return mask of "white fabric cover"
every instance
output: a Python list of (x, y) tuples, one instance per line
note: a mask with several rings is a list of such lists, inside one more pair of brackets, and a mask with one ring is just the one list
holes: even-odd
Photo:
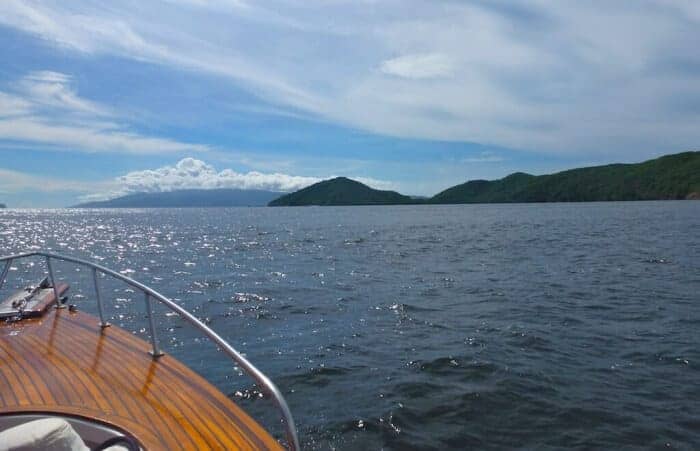
[(5, 430), (0, 433), (0, 451), (35, 451), (40, 450), (63, 451), (89, 451), (80, 437), (66, 420), (55, 418), (46, 418), (25, 423)]

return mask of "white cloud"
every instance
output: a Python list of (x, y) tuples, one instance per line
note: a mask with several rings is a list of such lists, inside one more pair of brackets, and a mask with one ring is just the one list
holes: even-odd
[(461, 159), (461, 163), (495, 163), (504, 161), (504, 158), (498, 155), (488, 151), (484, 151), (475, 156), (468, 157)]
[(200, 152), (208, 150), (207, 146), (199, 144), (191, 144), (164, 138), (146, 136), (129, 130), (108, 108), (80, 97), (71, 86), (71, 77), (66, 74), (49, 71), (31, 72), (18, 82), (14, 92), (0, 92), (0, 140), (39, 144), (53, 148), (76, 150), (88, 152), (113, 152), (142, 154)]
[(190, 157), (180, 160), (175, 166), (166, 166), (152, 170), (135, 171), (117, 178), (117, 182), (128, 192), (154, 192), (193, 188), (207, 189), (222, 188), (257, 189), (279, 191), (292, 191), (317, 182), (321, 179), (310, 177), (294, 176), (278, 173), (265, 174), (258, 172), (239, 173), (230, 168), (218, 171), (212, 166), (202, 161)]
[(218, 171), (212, 166), (200, 160), (189, 157), (181, 160), (173, 166), (166, 166), (151, 170), (134, 171), (116, 178), (111, 189), (107, 191), (84, 196), (84, 200), (106, 199), (139, 192), (164, 192), (185, 189), (205, 189), (234, 188), (248, 190), (293, 191), (317, 182), (322, 179), (313, 177), (296, 176), (280, 173), (263, 173), (255, 171), (244, 173), (240, 173), (232, 169), (226, 169)]
[(219, 10), (229, 10), (233, 8), (241, 9), (245, 8), (246, 9), (250, 8), (247, 2), (240, 0), (163, 0), (167, 3), (171, 3), (183, 5), (191, 7), (202, 8), (208, 8), (216, 11)]
[(87, 152), (106, 152), (144, 154), (177, 153), (197, 151), (205, 151), (208, 147), (200, 145), (183, 143), (167, 139), (153, 138), (121, 130), (117, 124), (100, 122), (72, 122), (68, 124), (54, 123), (48, 118), (40, 117), (0, 119), (0, 139), (38, 143), (51, 147), (62, 149), (81, 150)]
[(25, 96), (28, 100), (36, 106), (55, 108), (77, 114), (85, 114), (93, 116), (103, 116), (111, 114), (105, 108), (90, 101), (79, 97), (70, 84), (72, 80), (69, 75), (52, 71), (37, 71), (29, 73), (19, 84), (21, 94)]
[(383, 73), (411, 79), (424, 79), (448, 77), (452, 74), (453, 69), (451, 60), (446, 55), (440, 54), (419, 54), (415, 55), (407, 55), (387, 60), (382, 62), (380, 69)]
[[(109, 54), (137, 60), (170, 65), (189, 70), (200, 71), (233, 79), (256, 91), (257, 94), (308, 110), (319, 110), (322, 101), (310, 93), (287, 82), (273, 71), (248, 59), (236, 48), (222, 42), (219, 32), (232, 33), (226, 13), (235, 14), (248, 11), (242, 2), (218, 2), (214, 3), (194, 1), (174, 2), (187, 5), (187, 10), (179, 10), (173, 7), (167, 8), (157, 2), (145, 4), (135, 10), (117, 8), (108, 10), (112, 15), (105, 15), (106, 11), (102, 8), (92, 11), (88, 4), (83, 8), (52, 6), (36, 2), (27, 2), (20, 0), (5, 0), (0, 3), (0, 24), (17, 27), (63, 47), (87, 54)], [(208, 26), (198, 29), (192, 15), (198, 7), (206, 13), (216, 9), (218, 20), (209, 15), (208, 19), (216, 21), (223, 31)], [(220, 8), (227, 3), (240, 5), (235, 8)], [(237, 36), (236, 41), (240, 44), (245, 38)]]
[[(139, 192), (165, 192), (186, 189), (210, 189), (231, 188), (247, 190), (263, 190), (285, 192), (295, 191), (325, 179), (332, 178), (336, 176), (320, 177), (297, 176), (277, 172), (273, 173), (265, 173), (254, 171), (242, 173), (229, 168), (218, 171), (211, 165), (197, 159), (189, 157), (181, 160), (173, 166), (164, 166), (156, 169), (135, 171), (130, 172), (111, 181), (102, 183), (103, 191), (82, 196), (81, 200), (102, 200)], [(391, 189), (394, 185), (390, 182), (364, 177), (352, 177), (356, 180), (378, 189)]]
[[(64, 194), (71, 193), (64, 202), (69, 203), (104, 200), (135, 193), (146, 192), (166, 192), (185, 189), (210, 189), (231, 188), (247, 190), (263, 190), (283, 192), (291, 192), (335, 176), (320, 177), (298, 176), (278, 172), (264, 173), (256, 171), (238, 172), (229, 168), (218, 171), (211, 165), (195, 158), (187, 157), (172, 166), (164, 166), (156, 169), (133, 171), (109, 180), (86, 181), (57, 177), (47, 173), (29, 173), (0, 168), (0, 195), (18, 195), (24, 193)], [(396, 183), (366, 177), (351, 177), (376, 189), (397, 189)], [(20, 200), (14, 204), (23, 204)]]
[(238, 1), (172, 0), (168, 2), (123, 2), (106, 8), (95, 2), (46, 2), (6, 0), (0, 2), (0, 23), (31, 33), (60, 47), (87, 55), (110, 55), (221, 77), (275, 104), (362, 129), (401, 137), (480, 142), (515, 148), (597, 154), (627, 159), (696, 146), (700, 113), (700, 57), (694, 44), (700, 40), (700, 11), (695, 0), (656, 0), (605, 2), (549, 1), (433, 2), (387, 0), (382, 2), (306, 1), (271, 0), (266, 6)]
[(30, 103), (18, 97), (0, 92), (0, 118), (7, 117), (17, 116), (26, 114), (30, 111), (31, 105)]

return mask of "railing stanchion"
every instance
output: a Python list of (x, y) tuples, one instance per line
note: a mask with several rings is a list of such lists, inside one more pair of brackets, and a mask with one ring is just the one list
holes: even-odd
[(46, 256), (46, 262), (49, 274), (50, 281), (52, 286), (56, 302), (56, 308), (58, 309), (65, 308), (65, 305), (62, 305), (57, 288), (56, 281), (55, 281), (53, 269), (51, 263), (51, 257)]
[(97, 269), (93, 267), (92, 269), (94, 285), (95, 293), (97, 302), (100, 321), (99, 325), (103, 329), (110, 326), (110, 323), (105, 321), (102, 301), (98, 283)]
[(13, 261), (13, 259), (8, 259), (2, 272), (2, 274), (0, 274), (0, 288), (1, 290), (3, 286), (6, 279), (7, 274), (10, 268)]
[(155, 359), (165, 354), (159, 349), (158, 342), (155, 325), (154, 314), (151, 302), (149, 293), (144, 293), (145, 297), (145, 301), (147, 313), (149, 321), (150, 333), (152, 346), (152, 350), (150, 353)]

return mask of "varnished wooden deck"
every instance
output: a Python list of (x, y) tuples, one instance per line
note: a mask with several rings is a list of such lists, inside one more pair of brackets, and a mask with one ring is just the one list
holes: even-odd
[(280, 445), (261, 427), (223, 394), (198, 375), (169, 355), (153, 360), (148, 353), (149, 344), (131, 334), (114, 326), (101, 330), (96, 318), (84, 313), (51, 309), (43, 318), (27, 320), (17, 323), (0, 325), (0, 414), (20, 412), (57, 412), (91, 418), (114, 425), (129, 432), (148, 450), (225, 450), (281, 449)]

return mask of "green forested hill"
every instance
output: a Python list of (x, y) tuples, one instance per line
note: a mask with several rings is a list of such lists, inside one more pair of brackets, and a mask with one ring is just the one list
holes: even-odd
[(700, 197), (700, 152), (687, 152), (666, 156), (636, 164), (617, 164), (568, 170), (554, 174), (538, 176), (521, 173), (514, 173), (502, 179), (493, 181), (475, 180), (449, 188), (430, 199), (431, 203), (548, 202), (591, 201), (658, 200), (696, 198)]
[(344, 177), (340, 177), (320, 182), (293, 193), (284, 195), (270, 202), (270, 206), (400, 204), (432, 203), (437, 204), (468, 203), (542, 202), (611, 201), (685, 199), (700, 199), (700, 152), (687, 152), (666, 156), (636, 164), (617, 164), (568, 170), (554, 174), (537, 176), (518, 172), (499, 180), (473, 180), (450, 188), (429, 199), (417, 199), (391, 191), (381, 191)]
[(343, 177), (338, 177), (333, 179), (323, 181), (278, 198), (268, 204), (271, 206), (334, 205), (367, 205), (416, 203), (413, 199), (393, 191), (375, 190), (359, 182)]

